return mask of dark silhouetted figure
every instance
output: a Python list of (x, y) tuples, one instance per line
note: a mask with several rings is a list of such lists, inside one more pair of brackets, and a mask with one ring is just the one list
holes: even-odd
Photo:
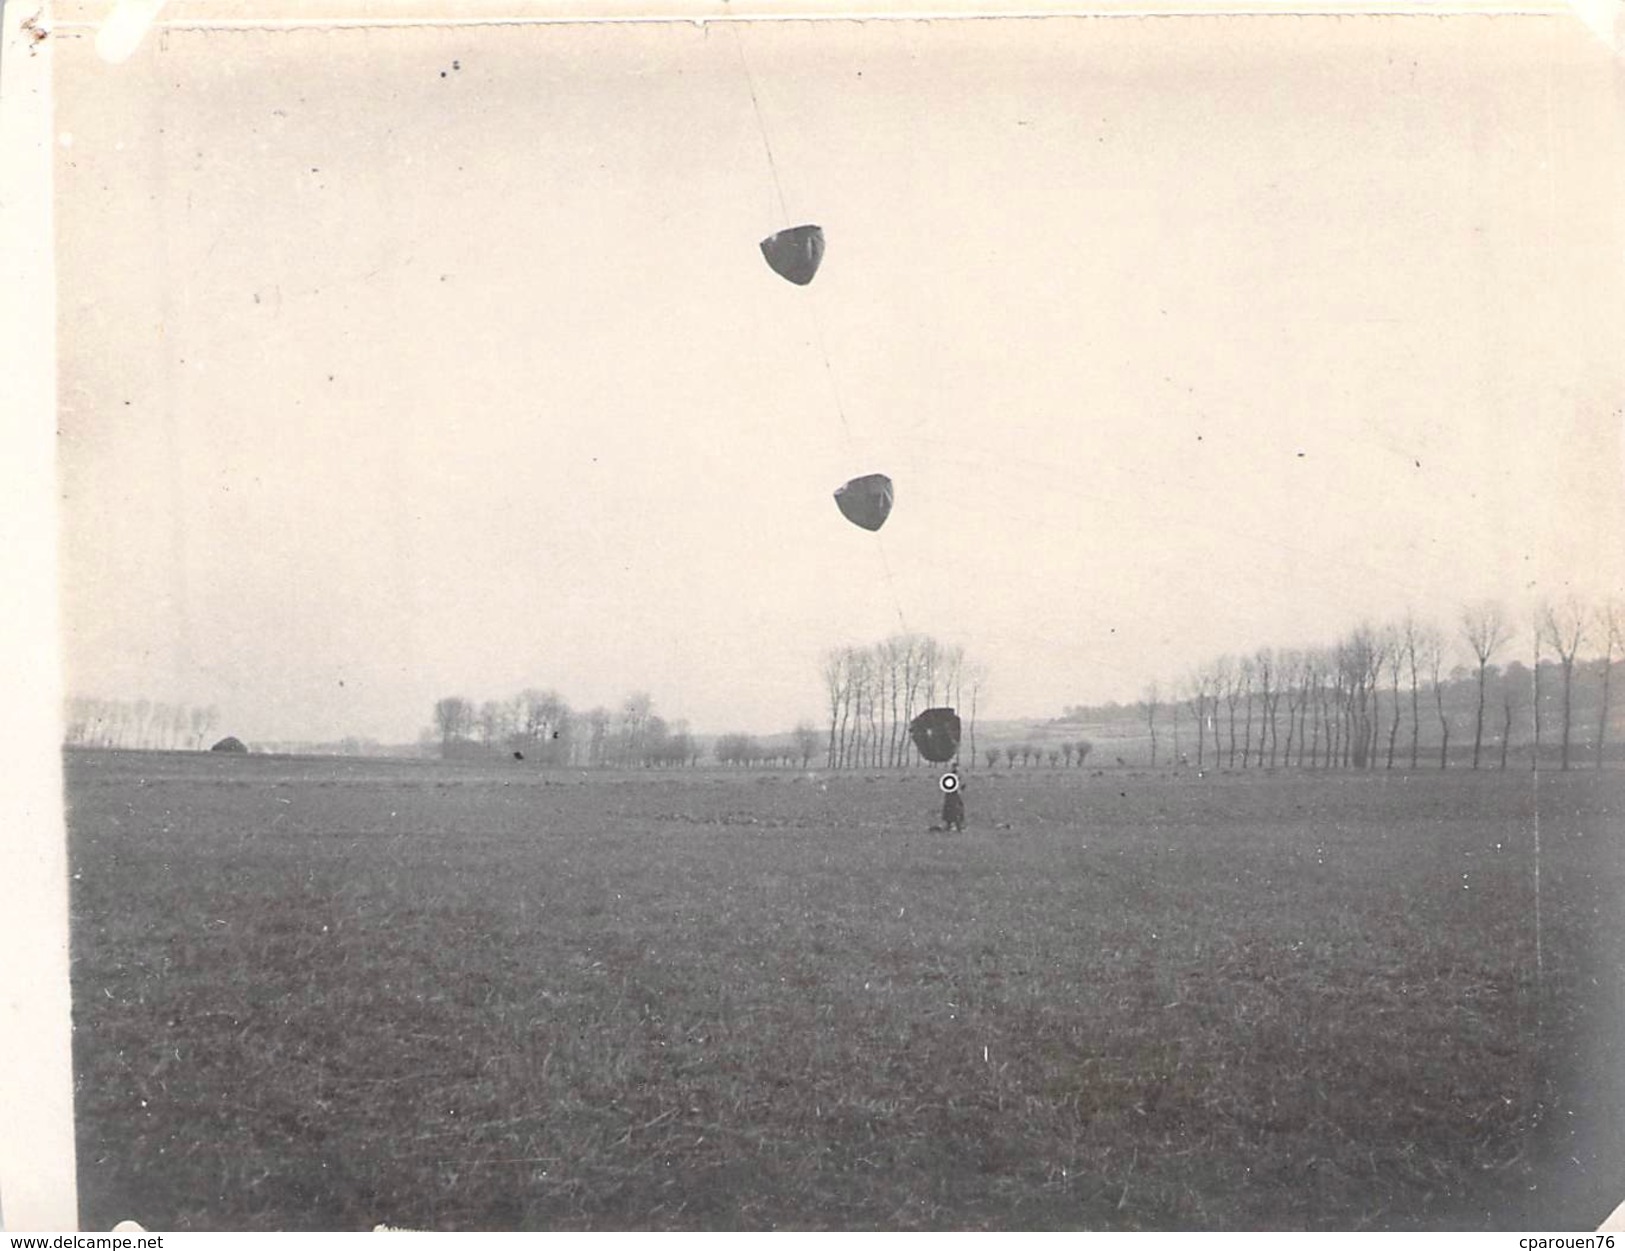
[(961, 791), (955, 790), (945, 794), (942, 813), (943, 830), (952, 829), (963, 832), (965, 821), (965, 806)]

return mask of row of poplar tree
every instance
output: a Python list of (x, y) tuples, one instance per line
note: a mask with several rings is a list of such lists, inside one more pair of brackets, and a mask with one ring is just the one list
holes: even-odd
[(200, 750), (221, 719), (215, 706), (201, 707), (143, 699), (123, 700), (76, 696), (67, 700), (63, 728), (63, 739), (68, 746), (163, 750)]
[[(1464, 608), (1450, 632), (1411, 616), (1385, 625), (1362, 624), (1331, 645), (1298, 649), (1261, 648), (1251, 655), (1213, 658), (1168, 688), (1153, 682), (1139, 703), (1149, 735), (1152, 765), (1171, 727), (1176, 759), (1192, 759), (1179, 742), (1181, 712), (1195, 720), (1195, 764), (1231, 767), (1339, 767), (1355, 769), (1451, 763), (1505, 769), (1514, 743), (1527, 748), (1532, 766), (1548, 759), (1566, 770), (1584, 754), (1599, 767), (1605, 758), (1615, 656), (1625, 652), (1625, 608), (1613, 601), (1596, 606), (1573, 598), (1538, 606), (1518, 623), (1499, 604), (1488, 600)], [(1532, 663), (1512, 658), (1514, 647), (1523, 651)], [(1581, 654), (1588, 646), (1597, 653), (1589, 662)]]
[(824, 763), (827, 768), (898, 768), (923, 763), (907, 731), (911, 720), (928, 707), (949, 706), (959, 711), (962, 722), (962, 750), (966, 758), (975, 759), (976, 706), (986, 684), (986, 668), (966, 657), (963, 647), (947, 645), (929, 636), (911, 633), (897, 635), (867, 647), (845, 646), (825, 654), (821, 670), (829, 720)]

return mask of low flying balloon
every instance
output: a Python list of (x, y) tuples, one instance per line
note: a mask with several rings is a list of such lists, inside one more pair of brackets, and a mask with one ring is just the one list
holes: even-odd
[(892, 508), (894, 495), (892, 481), (885, 474), (872, 474), (850, 480), (834, 492), (834, 499), (843, 515), (855, 525), (870, 531), (878, 531), (886, 521)]
[(761, 241), (759, 246), (769, 266), (780, 276), (797, 285), (808, 285), (818, 271), (825, 249), (825, 241), (821, 227), (814, 225), (803, 225), (775, 233)]
[(921, 756), (932, 763), (946, 763), (957, 755), (960, 741), (961, 721), (952, 708), (931, 708), (921, 713), (910, 722), (909, 733)]

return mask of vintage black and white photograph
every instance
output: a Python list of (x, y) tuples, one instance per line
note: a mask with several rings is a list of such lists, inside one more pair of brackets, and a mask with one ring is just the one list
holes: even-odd
[(1440, 12), (775, 12), (769, 5), (570, 9), (531, 2), (70, 1), (45, 6), (38, 36), (52, 62), (58, 624), (76, 1210), (83, 1230), (371, 1230), (1252, 1231), (1597, 1230), (1625, 1196), (1625, 178), (1621, 67), (1607, 29), (1562, 7)]

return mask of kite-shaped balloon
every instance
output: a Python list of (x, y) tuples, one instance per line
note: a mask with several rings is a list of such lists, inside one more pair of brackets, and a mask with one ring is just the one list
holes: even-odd
[(814, 225), (803, 225), (776, 233), (761, 241), (759, 246), (769, 266), (780, 276), (797, 285), (809, 285), (817, 271), (824, 253), (825, 241), (821, 227)]
[(871, 474), (848, 481), (834, 492), (834, 499), (843, 515), (854, 524), (867, 530), (878, 531), (886, 521), (893, 504), (893, 483), (885, 474)]
[(962, 722), (952, 708), (931, 708), (921, 713), (910, 722), (909, 733), (921, 756), (932, 763), (947, 763), (958, 754)]

